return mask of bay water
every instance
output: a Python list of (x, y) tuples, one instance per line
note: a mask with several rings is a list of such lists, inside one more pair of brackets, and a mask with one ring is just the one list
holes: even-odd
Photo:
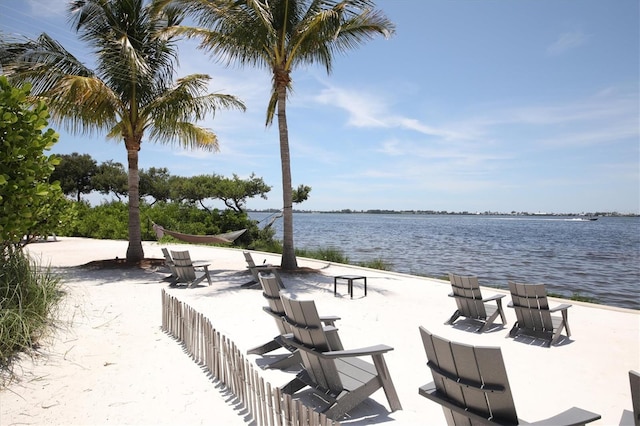
[[(339, 249), (353, 264), (381, 259), (389, 266), (392, 271), (444, 279), (449, 272), (477, 275), (482, 286), (507, 288), (507, 280), (529, 283), (544, 283), (548, 291), (569, 298), (576, 295), (592, 298), (595, 303), (640, 310), (640, 217), (599, 217), (596, 221), (581, 220), (575, 217), (545, 216), (438, 215), (418, 214), (316, 213), (294, 213), (294, 247), (307, 249), (330, 248)], [(249, 217), (266, 223), (271, 213), (251, 212)], [(277, 239), (282, 239), (282, 219), (277, 219), (273, 225)]]

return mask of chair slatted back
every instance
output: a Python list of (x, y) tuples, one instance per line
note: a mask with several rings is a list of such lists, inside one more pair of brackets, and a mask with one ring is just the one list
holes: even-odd
[(255, 268), (256, 266), (255, 262), (253, 260), (251, 253), (247, 251), (245, 251), (243, 252), (248, 268)]
[(171, 256), (173, 260), (176, 270), (176, 272), (180, 280), (184, 282), (191, 282), (195, 281), (196, 277), (195, 270), (188, 251), (171, 251)]
[(516, 315), (519, 327), (545, 333), (553, 332), (554, 328), (547, 298), (546, 290), (544, 284), (527, 284), (508, 281), (512, 302)]
[(485, 305), (482, 300), (482, 296), (477, 276), (471, 276), (459, 275), (450, 273), (449, 278), (458, 308), (462, 316), (471, 318), (486, 319), (487, 315)]
[(306, 301), (295, 300), (288, 297), (285, 293), (281, 293), (281, 298), (285, 311), (287, 320), (296, 341), (312, 351), (299, 350), (305, 370), (313, 382), (322, 389), (336, 395), (344, 389), (334, 360), (322, 358), (313, 352), (325, 352), (330, 350), (330, 342), (324, 330), (314, 301), (310, 300)]
[[(452, 342), (434, 335), (421, 326), (420, 331), (424, 347), (437, 391), (452, 403), (466, 409), (474, 414), (501, 424), (519, 424), (500, 347), (476, 347), (464, 344)], [(470, 419), (466, 416), (443, 406), (448, 425), (456, 425), (471, 424)]]
[(269, 305), (264, 309), (268, 309), (274, 318), (279, 317), (281, 320), (275, 320), (281, 335), (292, 333), (291, 329), (285, 319), (286, 316), (284, 308), (280, 295), (280, 287), (276, 275), (272, 273), (259, 273), (259, 280), (263, 289), (263, 295)]
[(177, 276), (175, 265), (171, 257), (167, 248), (163, 248), (161, 249), (165, 259), (165, 264), (170, 270), (172, 274), (172, 275)]

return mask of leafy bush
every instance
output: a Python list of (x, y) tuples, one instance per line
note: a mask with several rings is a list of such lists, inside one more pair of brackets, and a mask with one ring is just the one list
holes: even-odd
[[(142, 236), (144, 240), (153, 240), (157, 238), (152, 226), (155, 223), (173, 231), (196, 235), (213, 235), (241, 229), (248, 229), (245, 233), (236, 240), (236, 245), (262, 250), (268, 247), (277, 249), (277, 244), (273, 240), (274, 231), (270, 229), (259, 229), (255, 221), (251, 220), (247, 214), (231, 210), (216, 210), (208, 211), (187, 203), (169, 202), (158, 202), (152, 205), (145, 202), (140, 203)], [(83, 202), (73, 203), (73, 214), (68, 215), (75, 218), (61, 225), (58, 233), (62, 235), (101, 239), (128, 239), (128, 211), (127, 204), (119, 201), (114, 201), (92, 207)], [(172, 241), (172, 237), (164, 236), (165, 241)]]
[(391, 271), (392, 269), (392, 265), (381, 258), (377, 258), (372, 260), (360, 262), (359, 261), (358, 266), (386, 271)]
[(296, 255), (298, 256), (321, 260), (337, 263), (349, 264), (349, 260), (340, 249), (331, 247), (327, 248), (320, 248), (311, 250), (309, 249), (296, 249)]
[(49, 183), (49, 178), (59, 160), (54, 156), (48, 156), (43, 153), (51, 148), (58, 140), (58, 135), (51, 129), (44, 130), (48, 123), (49, 114), (46, 105), (40, 101), (34, 104), (29, 101), (30, 86), (12, 87), (4, 76), (0, 76), (0, 138), (2, 145), (0, 152), (0, 245), (0, 256), (8, 255), (22, 244), (24, 235), (48, 235), (59, 222), (60, 205), (63, 201), (62, 193), (58, 182)]
[(39, 264), (22, 251), (18, 250), (6, 257), (0, 257), (0, 367), (4, 369), (8, 367), (11, 360), (18, 352), (27, 351), (35, 347), (39, 339), (46, 333), (47, 327), (53, 320), (55, 311), (62, 296), (60, 279), (54, 275), (49, 268), (41, 268)]

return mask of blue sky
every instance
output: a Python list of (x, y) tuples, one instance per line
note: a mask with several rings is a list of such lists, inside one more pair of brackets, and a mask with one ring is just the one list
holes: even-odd
[[(293, 71), (294, 90), (287, 104), (293, 183), (312, 186), (310, 199), (296, 207), (307, 210), (370, 209), (576, 213), (602, 211), (640, 213), (639, 1), (635, 0), (379, 0), (375, 3), (396, 25), (396, 34), (390, 39), (379, 38), (335, 59), (331, 75), (316, 66)], [(206, 73), (212, 76), (210, 91), (237, 95), (248, 105), (247, 113), (219, 110), (215, 117), (202, 123), (218, 133), (220, 153), (200, 153), (145, 140), (140, 154), (140, 168), (167, 167), (173, 175), (221, 174), (247, 177), (253, 172), (273, 188), (266, 199), (249, 199), (249, 209), (281, 208), (281, 178), (277, 125), (265, 129), (264, 122), (271, 81), (267, 70), (224, 68), (186, 42), (181, 44), (179, 75)], [(67, 24), (64, 0), (1, 0), (0, 5), (0, 31), (31, 36), (46, 31), (77, 56), (88, 59), (86, 52)], [(72, 136), (57, 127), (61, 137), (53, 152), (90, 154), (98, 163), (111, 159), (126, 164), (126, 152), (121, 142), (108, 141), (102, 135)]]

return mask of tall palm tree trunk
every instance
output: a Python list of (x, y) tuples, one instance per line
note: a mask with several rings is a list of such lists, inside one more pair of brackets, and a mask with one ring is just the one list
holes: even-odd
[(127, 147), (128, 171), (128, 177), (129, 219), (128, 223), (129, 243), (126, 255), (127, 262), (138, 262), (144, 258), (144, 252), (142, 247), (141, 234), (140, 208), (139, 203), (139, 180), (138, 157), (139, 149), (135, 147), (131, 148)]
[(281, 268), (284, 270), (293, 270), (297, 268), (297, 262), (295, 254), (293, 234), (292, 190), (292, 183), (290, 163), (290, 155), (288, 135), (288, 129), (286, 117), (286, 85), (280, 85), (277, 89), (278, 99), (277, 103), (281, 161), (282, 177), (283, 201), (283, 252), (281, 262)]

